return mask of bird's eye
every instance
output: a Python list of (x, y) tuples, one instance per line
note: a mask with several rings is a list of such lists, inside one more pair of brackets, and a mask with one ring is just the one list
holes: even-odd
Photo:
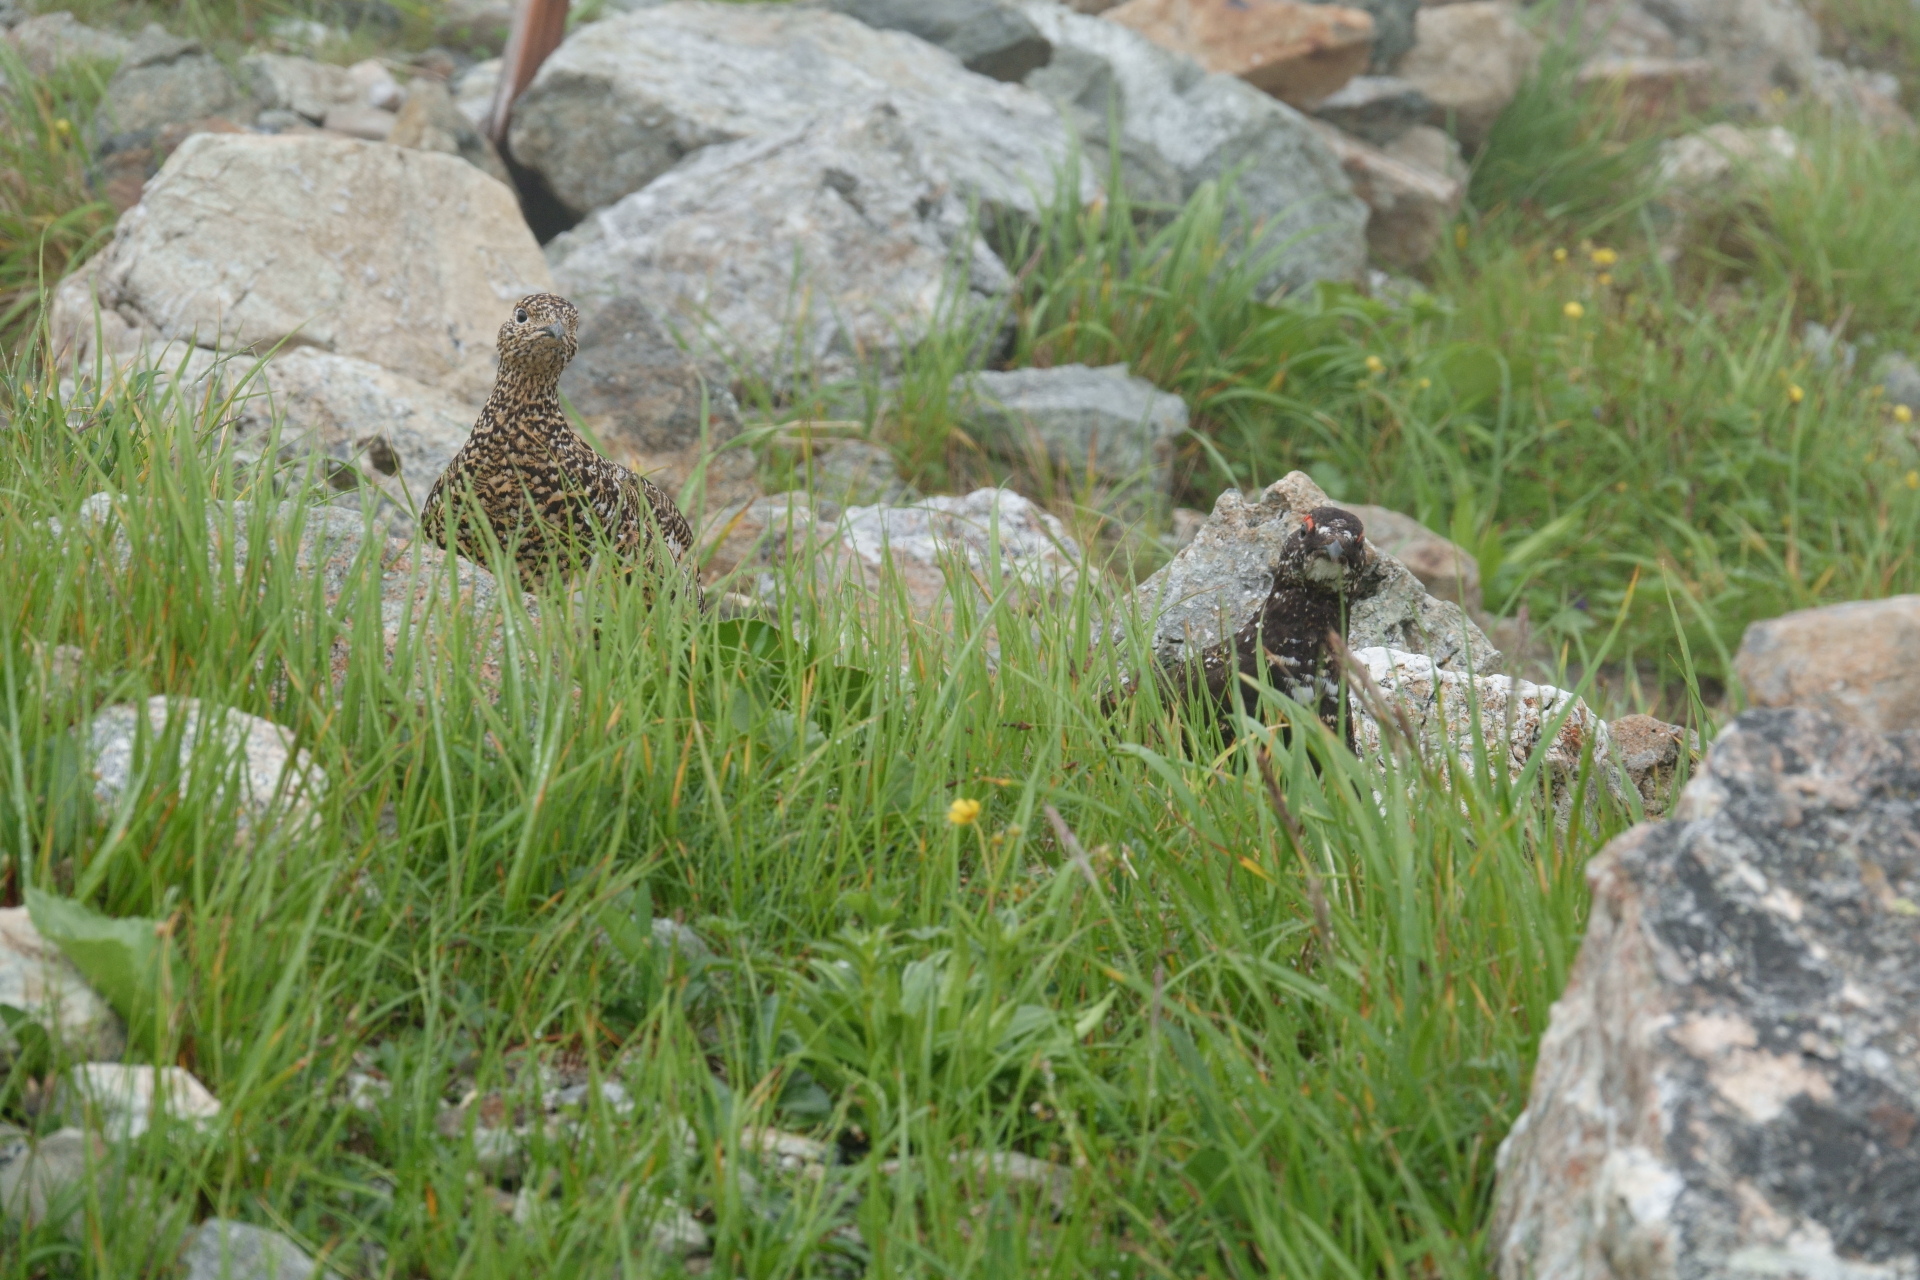
[(514, 314), (517, 323), (525, 323), (528, 318), (528, 312), (523, 308), (517, 308)]

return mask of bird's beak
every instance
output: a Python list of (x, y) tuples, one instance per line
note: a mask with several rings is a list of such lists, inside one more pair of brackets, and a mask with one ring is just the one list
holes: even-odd
[(564, 342), (566, 336), (563, 323), (557, 321), (545, 327), (543, 332), (555, 339)]

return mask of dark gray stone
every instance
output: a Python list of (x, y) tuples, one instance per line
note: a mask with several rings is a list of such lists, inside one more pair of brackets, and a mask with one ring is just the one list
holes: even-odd
[(1766, 1276), (1895, 1280), (1920, 1274), (1920, 855), (1920, 733), (1872, 734), (1809, 710), (1751, 711), (1728, 727), (1664, 824), (1643, 825), (1616, 839), (1588, 869), (1594, 904), (1582, 950), (1542, 1042), (1528, 1108), (1501, 1147), (1492, 1239), (1504, 1280)]
[(240, 111), (247, 100), (223, 65), (196, 41), (171, 35), (156, 24), (150, 24), (137, 38), (108, 85), (100, 116), (113, 136), (137, 135), (173, 124), (223, 116)]
[(1050, 60), (1053, 46), (1010, 0), (819, 0), (822, 5), (876, 28), (904, 31), (954, 53), (968, 69), (1001, 81), (1018, 82)]
[(1415, 42), (1415, 18), (1421, 6), (1420, 0), (1308, 0), (1313, 3), (1337, 3), (1366, 11), (1374, 18), (1375, 34), (1370, 66), (1376, 72), (1386, 72)]
[(1351, 135), (1377, 146), (1386, 146), (1426, 119), (1433, 110), (1433, 103), (1413, 84), (1396, 76), (1357, 76), (1340, 90), (1311, 108), (1312, 114)]

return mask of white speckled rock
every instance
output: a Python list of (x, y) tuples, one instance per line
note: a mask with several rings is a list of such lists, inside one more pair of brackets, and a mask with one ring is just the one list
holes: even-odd
[(86, 367), (94, 340), (96, 305), (106, 351), (121, 353), (170, 342), (265, 353), (280, 344), (302, 345), (367, 360), (477, 403), (492, 389), (495, 334), (516, 298), (551, 286), (551, 276), (511, 191), (454, 156), (318, 135), (201, 134), (187, 140), (148, 185), (139, 204), (121, 218), (110, 245), (57, 291), (53, 312), (56, 350)]
[[(125, 1031), (120, 1019), (58, 947), (38, 933), (25, 907), (0, 910), (0, 1005), (17, 1009), (48, 1033), (57, 1046), (68, 1053), (96, 1060), (116, 1060), (125, 1049)], [(20, 1046), (13, 1036), (0, 1023), (0, 1072), (5, 1070)]]
[(62, 1079), (57, 1100), (67, 1120), (118, 1142), (144, 1134), (160, 1114), (205, 1128), (220, 1116), (220, 1102), (192, 1075), (178, 1066), (156, 1068), (150, 1065), (93, 1062), (71, 1068)]
[[(198, 699), (160, 695), (148, 699), (143, 708), (128, 703), (108, 707), (96, 715), (88, 728), (88, 752), (95, 779), (94, 796), (102, 806), (115, 807), (142, 776), (136, 767), (136, 743), (143, 714), (148, 744), (156, 741), (171, 728), (179, 734), (179, 763), (182, 785), (214, 785), (213, 804), (236, 813), (243, 828), (260, 835), (266, 828), (283, 824), (296, 828), (311, 820), (311, 805), (325, 790), (328, 780), (284, 727), (233, 709), (209, 706)], [(228, 769), (237, 764), (237, 778)]]

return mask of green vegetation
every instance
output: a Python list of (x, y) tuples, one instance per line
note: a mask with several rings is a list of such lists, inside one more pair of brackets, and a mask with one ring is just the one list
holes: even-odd
[[(145, 1060), (187, 1066), (223, 1100), (223, 1118), (204, 1132), (167, 1127), (128, 1146), (129, 1182), (96, 1187), (76, 1235), (0, 1227), (0, 1279), (159, 1275), (189, 1219), (217, 1213), (283, 1229), (351, 1273), (383, 1276), (674, 1275), (690, 1270), (646, 1245), (665, 1198), (696, 1212), (713, 1238), (712, 1274), (751, 1276), (1486, 1277), (1493, 1151), (1523, 1103), (1535, 1045), (1581, 936), (1587, 858), (1631, 817), (1600, 797), (1557, 831), (1537, 776), (1443, 784), (1402, 752), (1384, 779), (1323, 733), (1248, 731), (1230, 751), (1146, 692), (1113, 724), (1094, 709), (1113, 667), (1090, 643), (1112, 588), (1089, 576), (1066, 605), (1034, 610), (1012, 583), (944, 629), (804, 590), (789, 631), (723, 622), (589, 581), (590, 629), (518, 619), (500, 671), (404, 639), (389, 660), (378, 629), (381, 564), (364, 553), (334, 601), (284, 553), (231, 562), (235, 540), (287, 550), (313, 487), (224, 452), (224, 405), (185, 403), (140, 382), (103, 403), (63, 403), (32, 323), (48, 286), (110, 227), (77, 152), (98, 71), (35, 82), (0, 103), (0, 293), (9, 350), (0, 399), (0, 902), (43, 891), (120, 921), (157, 921), (164, 942), (109, 971)], [(1269, 303), (1251, 299), (1217, 190), (1153, 219), (1125, 203), (1058, 208), (1020, 245), (1015, 360), (1127, 362), (1192, 405), (1197, 429), (1180, 464), (1186, 501), (1306, 467), (1337, 497), (1406, 509), (1476, 552), (1495, 610), (1522, 608), (1573, 668), (1604, 658), (1650, 675), (1609, 691), (1608, 712), (1645, 700), (1710, 732), (1729, 652), (1748, 620), (1813, 603), (1916, 589), (1920, 457), (1863, 372), (1876, 352), (1914, 346), (1915, 142), (1805, 118), (1803, 158), (1747, 201), (1677, 232), (1643, 187), (1654, 143), (1571, 90), (1553, 59), (1478, 160), (1470, 212), (1414, 291), (1396, 302), (1338, 288)], [(330, 779), (313, 825), (236, 847), (234, 820), (156, 744), (126, 806), (97, 810), (78, 735), (98, 708), (158, 693), (200, 697), (286, 724)], [(596, 1097), (575, 1134), (537, 1134), (506, 1176), (435, 1115), (470, 1089), (537, 1110), (539, 1061), (570, 1063), (628, 1090), (631, 1115)], [(954, 429), (944, 390), (978, 334), (957, 333), (915, 355), (876, 430), (920, 482), (967, 484), (991, 469)], [(0, 1120), (47, 1128), (39, 1077), (57, 1064), (33, 1045), (0, 1089)], [(836, 1141), (841, 1163), (787, 1172), (752, 1150), (763, 1125)], [(971, 1163), (1012, 1151), (1068, 1168), (1062, 1199)], [(1817, 366), (1798, 338), (1809, 319), (1862, 343), (1861, 372)], [(690, 957), (651, 942), (656, 916), (691, 923), (715, 954)], [(75, 518), (85, 496), (117, 492), (125, 541)], [(377, 1072), (393, 1092), (365, 1112), (341, 1104), (349, 1070)], [(78, 649), (78, 676), (54, 675), (56, 645)]]

